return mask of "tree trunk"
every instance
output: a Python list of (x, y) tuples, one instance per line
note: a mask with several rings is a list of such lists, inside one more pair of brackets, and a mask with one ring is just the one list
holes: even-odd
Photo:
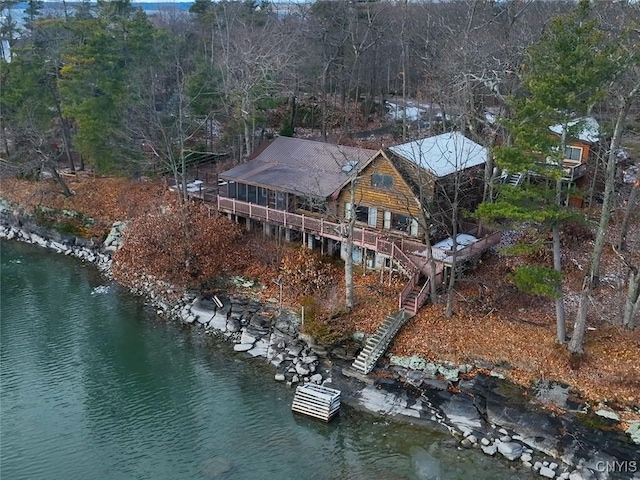
[(2, 136), (3, 140), (3, 144), (5, 152), (5, 154), (8, 158), (10, 155), (10, 151), (9, 144), (7, 136), (7, 130), (3, 128)]
[(431, 247), (431, 243), (429, 238), (427, 237), (428, 242), (427, 243), (428, 258), (430, 270), (430, 295), (431, 301), (434, 305), (437, 300), (437, 288), (438, 286), (436, 282), (437, 273), (436, 272), (436, 263), (433, 257)]
[(289, 124), (292, 130), (293, 131), (295, 127), (296, 111), (296, 97), (297, 96), (293, 95), (290, 98), (290, 109)]
[[(564, 344), (566, 340), (566, 320), (563, 300), (562, 281), (560, 277), (556, 286), (556, 297), (555, 301), (556, 319), (556, 342), (560, 344)], [(558, 221), (555, 221), (552, 228), (553, 240), (553, 254), (554, 270), (562, 275), (561, 249), (560, 238), (560, 225)], [(561, 180), (556, 180), (556, 205), (561, 205), (561, 188), (562, 184)]]
[(405, 32), (406, 20), (407, 0), (403, 1), (403, 12), (400, 36), (401, 54), (402, 93), (403, 105), (402, 128), (402, 138), (405, 142), (407, 138), (407, 85), (406, 54), (407, 54), (406, 50)]
[(628, 199), (627, 206), (622, 224), (619, 238), (618, 243), (618, 247), (620, 251), (626, 251), (626, 241), (630, 220), (632, 213), (636, 211), (635, 205), (637, 202), (640, 195), (640, 180), (635, 180), (633, 187)]
[(493, 192), (494, 188), (495, 176), (495, 166), (493, 151), (493, 145), (495, 142), (495, 135), (487, 149), (487, 161), (485, 162), (484, 177), (483, 200), (484, 203), (493, 203), (494, 198)]
[(348, 309), (352, 309), (354, 306), (354, 296), (353, 273), (353, 243), (351, 222), (348, 223), (346, 237), (345, 241), (346, 249), (345, 256), (345, 304)]
[(425, 234), (424, 235), (425, 243), (427, 247), (426, 251), (427, 255), (427, 262), (429, 266), (430, 295), (430, 299), (433, 304), (435, 304), (437, 300), (436, 270), (436, 263), (433, 257), (432, 250), (429, 227), (430, 225), (428, 212), (423, 210), (421, 217)]
[(634, 329), (640, 312), (640, 268), (634, 267), (630, 270), (628, 285), (628, 289), (623, 316), (623, 325), (630, 329)]
[(600, 148), (595, 156), (595, 160), (596, 160), (593, 173), (593, 177), (589, 189), (588, 204), (587, 217), (591, 218), (592, 215), (595, 192), (597, 184), (598, 174), (599, 174), (602, 154), (602, 144), (600, 144)]
[[(348, 215), (346, 227), (345, 251), (345, 304), (348, 309), (352, 309), (354, 305), (353, 265), (353, 230), (356, 218), (355, 213), (355, 194), (356, 180), (354, 177), (350, 184), (350, 208)], [(347, 215), (346, 210), (344, 215)]]
[(623, 101), (617, 118), (608, 156), (606, 168), (606, 181), (601, 216), (594, 246), (590, 272), (590, 279), (592, 286), (597, 286), (599, 282), (600, 259), (604, 248), (613, 200), (615, 189), (615, 176), (617, 161), (616, 152), (620, 145), (625, 122), (633, 99), (626, 97)]
[(73, 195), (73, 194), (69, 188), (66, 183), (57, 171), (54, 161), (44, 161), (43, 165), (52, 175), (57, 184), (62, 188), (62, 192), (65, 197), (69, 197)]
[(69, 127), (67, 119), (63, 116), (62, 110), (61, 103), (52, 85), (49, 85), (49, 89), (53, 99), (54, 99), (57, 114), (59, 120), (61, 124), (62, 131), (63, 143), (67, 159), (71, 170), (75, 173), (76, 171), (71, 151), (72, 145), (71, 136)]
[(585, 276), (579, 299), (579, 304), (572, 336), (568, 346), (569, 350), (572, 354), (580, 354), (584, 353), (583, 347), (586, 328), (586, 323), (588, 311), (588, 303), (592, 288), (589, 276)]
[(455, 223), (453, 228), (452, 245), (452, 261), (450, 275), (448, 280), (447, 293), (447, 299), (445, 311), (445, 317), (450, 319), (453, 315), (453, 309), (455, 289), (455, 283), (457, 263), (457, 228)]
[[(556, 342), (560, 344), (565, 343), (566, 337), (566, 320), (563, 300), (562, 283), (561, 278), (556, 286), (556, 297), (555, 301), (556, 319)], [(553, 246), (554, 268), (557, 272), (562, 273), (560, 243), (560, 237), (559, 232), (560, 228), (557, 222), (553, 227)]]
[(453, 307), (454, 301), (456, 273), (457, 265), (458, 247), (457, 243), (458, 225), (459, 190), (460, 180), (460, 172), (455, 173), (455, 185), (454, 198), (452, 204), (452, 212), (451, 216), (452, 226), (451, 230), (452, 234), (452, 254), (451, 271), (447, 289), (447, 300), (445, 312), (446, 318), (451, 318), (453, 315)]
[(328, 74), (330, 66), (330, 61), (324, 67), (323, 71), (322, 80), (322, 97), (321, 120), (321, 132), (322, 140), (326, 143), (327, 137), (327, 84)]
[(251, 137), (250, 126), (248, 121), (247, 118), (243, 118), (245, 147), (246, 154), (247, 158), (251, 153)]

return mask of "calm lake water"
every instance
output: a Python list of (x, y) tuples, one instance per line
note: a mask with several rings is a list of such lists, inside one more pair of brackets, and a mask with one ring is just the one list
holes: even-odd
[(524, 479), (523, 473), (511, 471), (506, 461), (486, 457), (477, 451), (459, 450), (449, 435), (380, 419), (345, 407), (339, 417), (328, 425), (290, 413), (293, 391), (273, 380), (273, 371), (263, 362), (247, 359), (226, 345), (195, 330), (160, 319), (142, 301), (103, 279), (92, 266), (27, 245), (1, 241), (0, 456), (0, 478), (5, 479), (357, 479)]

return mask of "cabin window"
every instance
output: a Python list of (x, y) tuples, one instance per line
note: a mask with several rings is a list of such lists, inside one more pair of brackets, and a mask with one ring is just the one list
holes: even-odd
[(267, 193), (268, 193), (267, 189), (263, 187), (259, 187), (259, 192), (258, 201), (257, 203), (262, 206), (266, 206), (267, 204)]
[[(414, 235), (414, 229), (417, 236), (417, 222), (409, 217), (404, 215), (398, 214), (393, 212), (385, 211), (384, 216), (384, 228), (386, 229), (399, 231), (407, 233)], [(413, 223), (413, 222), (415, 222), (415, 228)]]
[(275, 207), (278, 210), (287, 210), (287, 194), (283, 192), (275, 192), (276, 198), (275, 197), (276, 202)]
[(393, 189), (393, 177), (390, 175), (374, 173), (371, 178), (371, 183), (373, 187), (385, 189)]
[(237, 186), (237, 196), (236, 198), (241, 201), (247, 201), (247, 186), (246, 184), (238, 183)]
[(356, 221), (361, 222), (368, 222), (369, 214), (369, 208), (364, 206), (356, 206)]
[[(361, 222), (373, 227), (376, 227), (377, 221), (377, 208), (373, 207), (361, 206), (359, 205), (355, 207), (355, 217), (356, 221)], [(347, 211), (345, 211), (345, 219), (351, 218), (349, 214), (347, 217)]]
[(579, 161), (581, 160), (582, 154), (582, 148), (578, 147), (569, 146), (565, 147), (565, 153), (564, 157), (566, 160)]
[(377, 208), (373, 207), (369, 207), (368, 212), (368, 225), (375, 228), (377, 225)]
[(258, 199), (257, 197), (258, 193), (258, 189), (257, 187), (252, 185), (248, 185), (248, 192), (247, 201), (251, 203), (258, 203)]

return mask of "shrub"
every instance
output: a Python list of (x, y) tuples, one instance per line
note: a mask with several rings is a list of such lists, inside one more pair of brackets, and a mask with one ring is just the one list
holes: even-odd
[(209, 285), (215, 277), (235, 270), (245, 257), (238, 246), (238, 241), (242, 234), (240, 228), (225, 217), (210, 214), (209, 210), (203, 205), (190, 203), (185, 205), (175, 205), (133, 220), (124, 232), (124, 242), (122, 248), (115, 253), (113, 265), (114, 276), (124, 283), (135, 284), (141, 275), (148, 275), (180, 287), (200, 289), (204, 285)]
[(303, 246), (297, 248), (289, 251), (284, 255), (281, 266), (281, 272), (288, 292), (296, 296), (301, 295), (313, 295), (326, 289), (333, 284), (334, 280), (331, 266), (321, 260), (319, 255)]
[(516, 268), (513, 274), (509, 275), (510, 280), (514, 282), (517, 288), (524, 293), (535, 295), (539, 295), (547, 297), (556, 298), (557, 296), (556, 288), (561, 279), (561, 274), (555, 270), (543, 267), (527, 265), (523, 265)]

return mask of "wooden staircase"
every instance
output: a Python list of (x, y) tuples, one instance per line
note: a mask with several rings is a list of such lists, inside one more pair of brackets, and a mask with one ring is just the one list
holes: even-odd
[(410, 282), (408, 291), (400, 297), (400, 309), (404, 311), (411, 316), (415, 315), (419, 309), (424, 303), (429, 292), (429, 280), (420, 275), (416, 280), (416, 282)]
[(503, 183), (511, 185), (515, 187), (519, 186), (521, 184), (524, 177), (524, 173), (515, 173), (511, 174), (506, 174), (503, 178)]
[(366, 375), (372, 371), (379, 358), (382, 356), (397, 333), (412, 315), (402, 310), (389, 315), (375, 333), (367, 339), (364, 347), (354, 362), (352, 366), (357, 371)]

